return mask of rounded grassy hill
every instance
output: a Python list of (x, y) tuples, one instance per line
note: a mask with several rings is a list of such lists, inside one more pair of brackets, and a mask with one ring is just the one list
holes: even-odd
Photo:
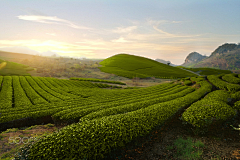
[(196, 75), (190, 72), (183, 70), (179, 68), (167, 65), (153, 60), (148, 58), (133, 55), (125, 54), (118, 54), (104, 60), (99, 63), (103, 66), (98, 68), (103, 72), (115, 74), (119, 76), (130, 78), (138, 77), (141, 78), (153, 77), (160, 78), (176, 78), (189, 77), (196, 76)]

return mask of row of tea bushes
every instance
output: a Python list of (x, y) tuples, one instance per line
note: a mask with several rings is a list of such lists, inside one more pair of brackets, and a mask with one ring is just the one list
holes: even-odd
[(240, 109), (234, 106), (232, 108), (229, 104), (228, 106), (229, 99), (231, 96), (227, 91), (221, 90), (217, 90), (210, 93), (201, 100), (194, 103), (184, 112), (182, 116), (184, 121), (186, 121), (189, 123), (193, 124), (193, 125), (201, 128), (201, 132), (203, 133), (208, 131), (208, 127), (213, 123), (213, 119), (217, 120), (215, 124), (220, 124), (228, 119), (230, 119), (237, 115), (237, 110), (235, 109)]
[(100, 79), (86, 78), (79, 78), (71, 77), (70, 80), (74, 80), (85, 81), (98, 82), (102, 82), (116, 84), (126, 85), (126, 84), (121, 82), (115, 81), (104, 80)]
[(183, 90), (172, 90), (172, 91), (165, 94), (159, 95), (159, 97), (153, 98), (149, 97), (149, 99), (146, 99), (142, 101), (129, 104), (122, 105), (117, 107), (111, 107), (101, 110), (97, 112), (94, 112), (83, 117), (79, 120), (82, 121), (96, 119), (101, 118), (105, 116), (108, 116), (113, 115), (126, 113), (138, 110), (152, 105), (161, 103), (173, 100), (177, 98), (182, 97), (196, 90), (192, 88), (186, 88)]
[(31, 77), (39, 86), (47, 92), (59, 99), (64, 100), (71, 99), (71, 97), (64, 95), (56, 91), (59, 91), (57, 90), (52, 90), (52, 88), (48, 86), (44, 83), (43, 84), (43, 80), (42, 82), (38, 77)]
[(13, 81), (14, 97), (14, 107), (28, 106), (33, 104), (31, 102), (29, 99), (26, 95), (20, 83), (19, 76), (12, 76)]
[(76, 87), (82, 87), (93, 88), (100, 87), (97, 84), (86, 81), (77, 81), (63, 80), (59, 80), (55, 78), (46, 78), (46, 80), (47, 80), (53, 84), (57, 85), (57, 87), (71, 87), (69, 88)]
[(31, 117), (35, 118), (54, 115), (55, 113), (66, 110), (71, 109), (82, 107), (89, 108), (92, 104), (92, 107), (97, 105), (114, 103), (112, 104), (115, 105), (121, 101), (123, 102), (120, 102), (125, 104), (129, 103), (132, 99), (133, 102), (134, 97), (142, 98), (145, 96), (149, 96), (149, 94), (156, 94), (163, 91), (164, 90), (171, 90), (171, 88), (179, 86), (180, 88), (180, 85), (176, 84), (169, 84), (165, 83), (167, 84), (162, 84), (155, 86), (150, 87), (136, 90), (108, 90), (108, 92), (105, 90), (94, 88), (96, 89), (87, 89), (83, 88), (79, 89), (78, 90), (79, 93), (85, 95), (83, 94), (88, 93), (89, 98), (83, 98), (79, 97), (78, 99), (71, 99), (59, 102), (55, 102), (47, 104), (41, 104), (11, 108), (1, 110), (1, 116), (0, 118), (1, 128), (10, 127), (11, 125), (11, 121), (16, 120), (22, 118)]
[[(161, 90), (153, 92), (150, 94), (146, 92), (142, 91), (141, 94), (138, 94), (136, 95), (123, 98), (120, 100), (115, 100), (115, 101), (111, 103), (102, 104), (96, 105), (98, 104), (91, 105), (86, 107), (86, 106), (73, 107), (70, 109), (62, 111), (57, 113), (52, 116), (55, 120), (72, 120), (70, 119), (77, 120), (77, 122), (80, 118), (88, 114), (100, 112), (102, 110), (114, 107), (118, 107), (124, 105), (130, 105), (139, 102), (146, 103), (146, 101), (151, 101), (152, 104), (163, 101), (163, 100), (167, 101), (166, 97), (165, 96), (171, 95), (171, 94), (182, 91), (187, 89), (187, 87), (185, 87), (178, 85), (171, 85), (174, 86), (175, 87), (171, 87), (170, 88), (171, 84), (168, 88), (164, 88)], [(144, 90), (147, 91), (149, 90)]]
[(235, 74), (227, 74), (223, 76), (222, 75), (222, 79), (230, 83), (236, 84), (240, 84), (240, 78), (234, 77), (237, 75)]
[(207, 82), (200, 82), (201, 88), (182, 97), (177, 98), (173, 100), (157, 104), (133, 111), (126, 114), (119, 114), (107, 116), (89, 121), (84, 121), (80, 123), (71, 125), (66, 127), (59, 132), (49, 135), (35, 143), (29, 150), (26, 156), (30, 159), (57, 159), (55, 158), (64, 159), (68, 158), (71, 159), (85, 159), (83, 158), (92, 159), (99, 159), (103, 158), (107, 154), (114, 148), (123, 146), (134, 138), (139, 136), (148, 134), (153, 128), (164, 123), (167, 119), (173, 115), (180, 109), (191, 104), (201, 98), (207, 92), (211, 92), (211, 85)]
[(194, 82), (203, 81), (205, 80), (205, 77), (201, 76), (197, 76), (199, 77), (191, 77), (190, 80)]
[(220, 77), (223, 75), (216, 75), (218, 76), (214, 75), (209, 75), (211, 76), (207, 76), (207, 77), (209, 81), (210, 82), (217, 87), (221, 89), (226, 90), (233, 92), (239, 91), (240, 89), (240, 85), (228, 83), (220, 79)]
[(11, 108), (12, 106), (12, 92), (13, 94), (12, 87), (12, 77), (10, 76), (0, 76), (1, 85), (0, 100), (0, 109)]
[(60, 101), (62, 100), (58, 98), (49, 93), (39, 86), (31, 77), (27, 76), (25, 77), (29, 84), (35, 91), (35, 92), (43, 98), (50, 103), (53, 102)]
[(228, 92), (230, 91), (221, 90), (217, 90), (215, 91), (214, 91), (205, 96), (206, 99), (214, 99), (220, 101), (222, 101), (226, 103), (230, 104), (232, 100), (232, 97), (230, 93)]
[(54, 87), (53, 83), (50, 83), (48, 78), (40, 77), (37, 78), (42, 81), (47, 87), (54, 91), (70, 98), (74, 99), (75, 98), (79, 98), (79, 96), (68, 93), (66, 91), (59, 87), (55, 87), (56, 85)]
[(26, 94), (29, 98), (31, 102), (35, 105), (35, 104), (48, 103), (48, 101), (47, 101), (33, 89), (27, 81), (25, 77), (24, 76), (20, 76), (19, 79), (23, 89), (24, 89), (24, 90)]

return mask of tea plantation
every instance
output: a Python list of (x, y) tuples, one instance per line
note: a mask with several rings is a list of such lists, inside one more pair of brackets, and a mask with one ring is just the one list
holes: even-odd
[[(181, 118), (183, 122), (192, 125), (203, 132), (207, 132), (212, 120), (216, 119), (219, 124), (229, 121), (236, 116), (240, 109), (240, 96), (239, 75), (226, 74), (220, 75), (210, 75), (206, 77), (191, 77), (180, 79), (174, 82), (162, 84), (145, 88), (135, 89), (117, 89), (105, 90), (101, 88), (113, 88), (115, 86), (96, 83), (91, 83), (91, 81), (82, 79), (62, 80), (51, 78), (24, 76), (0, 76), (0, 130), (3, 131), (9, 128), (14, 128), (52, 122), (56, 124), (67, 123), (69, 125), (58, 132), (47, 136), (41, 139), (31, 146), (24, 149), (15, 156), (16, 160), (21, 158), (34, 160), (47, 159), (102, 159), (114, 149), (125, 145), (140, 136), (147, 135), (154, 128), (158, 126), (163, 126), (164, 122), (172, 118), (175, 114), (181, 110), (185, 110)], [(200, 87), (192, 87), (197, 84)]]

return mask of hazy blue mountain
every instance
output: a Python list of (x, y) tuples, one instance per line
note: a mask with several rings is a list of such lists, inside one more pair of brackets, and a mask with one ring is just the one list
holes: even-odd
[(165, 64), (171, 63), (168, 65), (173, 66), (178, 66), (173, 64), (169, 61), (167, 61), (160, 59), (155, 59), (155, 61)]
[(1, 51), (11, 52), (16, 53), (20, 53), (32, 55), (48, 56), (51, 56), (56, 55), (56, 57), (60, 57), (61, 56), (56, 53), (51, 51), (43, 52), (39, 52), (31, 49), (27, 47), (21, 46), (15, 46), (13, 47), (8, 47), (0, 48)]

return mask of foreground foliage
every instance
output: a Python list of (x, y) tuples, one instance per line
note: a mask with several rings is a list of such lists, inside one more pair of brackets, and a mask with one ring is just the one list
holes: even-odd
[[(146, 88), (126, 90), (102, 90), (94, 84), (90, 82), (75, 81), (67, 80), (59, 80), (52, 78), (30, 77), (15, 77), (0, 78), (6, 86), (10, 84), (4, 82), (9, 82), (13, 83), (14, 95), (19, 105), (15, 105), (15, 98), (7, 101), (5, 107), (1, 108), (1, 113), (0, 122), (2, 127), (11, 125), (11, 121), (29, 117), (36, 118), (51, 116), (56, 123), (66, 122), (70, 124), (59, 132), (47, 136), (35, 143), (24, 148), (16, 155), (16, 159), (21, 156), (30, 159), (54, 159), (59, 158), (82, 159), (87, 158), (96, 159), (100, 159), (109, 154), (112, 149), (124, 146), (140, 136), (147, 135), (154, 127), (163, 125), (165, 121), (170, 119), (181, 109), (187, 107), (181, 119), (185, 123), (192, 125), (195, 129), (196, 134), (205, 134), (213, 123), (219, 124), (229, 120), (235, 116), (236, 110), (239, 110), (239, 101), (231, 105), (231, 98), (240, 99), (238, 92), (230, 94), (232, 90), (227, 91), (221, 90), (212, 92), (212, 85), (210, 84), (201, 77), (189, 77), (181, 80), (201, 85), (199, 89), (197, 89), (187, 85), (183, 86), (178, 83), (168, 83)], [(28, 106), (22, 105), (18, 100), (20, 94), (23, 95), (22, 101), (27, 104), (31, 102)], [(217, 81), (221, 75), (209, 77)], [(11, 100), (12, 106), (6, 106)], [(43, 103), (37, 103), (40, 99)], [(28, 123), (28, 118), (24, 123)], [(26, 97), (30, 98), (27, 101)]]

